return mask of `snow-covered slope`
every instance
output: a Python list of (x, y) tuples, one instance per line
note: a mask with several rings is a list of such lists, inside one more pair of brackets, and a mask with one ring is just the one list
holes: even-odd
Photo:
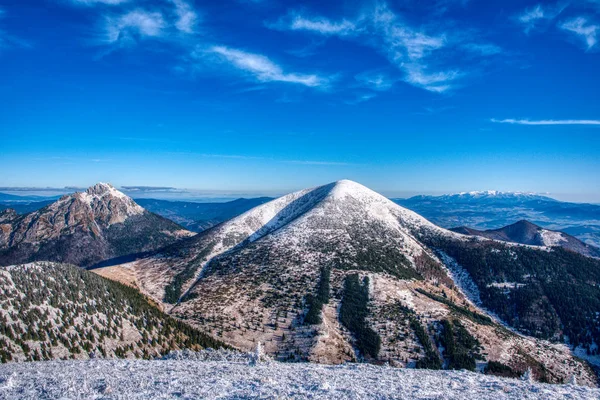
[(554, 385), (534, 383), (523, 380), (497, 377), (463, 371), (440, 371), (412, 370), (360, 364), (332, 366), (303, 363), (265, 363), (254, 365), (238, 361), (197, 361), (185, 360), (134, 360), (95, 360), (83, 362), (65, 361), (4, 365), (0, 366), (0, 398), (8, 400), (50, 398), (73, 399), (77, 398), (130, 399), (178, 398), (227, 399), (255, 398), (284, 399), (443, 399), (595, 399), (600, 398), (600, 390), (572, 384)]
[(128, 254), (155, 249), (170, 244), (182, 237), (187, 237), (193, 234), (168, 220), (146, 211), (127, 196), (116, 189), (111, 184), (99, 183), (84, 191), (64, 196), (55, 202), (37, 211), (21, 216), (6, 210), (0, 217), (0, 265), (5, 265), (40, 260), (68, 262), (86, 267), (103, 260)]
[(161, 299), (165, 297), (166, 282), (184, 270), (194, 272), (187, 274), (176, 298), (183, 296), (195, 281), (202, 276), (205, 266), (227, 252), (242, 248), (262, 239), (268, 246), (294, 253), (303, 261), (321, 264), (339, 262), (356, 266), (355, 258), (369, 251), (379, 252), (382, 247), (391, 254), (392, 263), (386, 267), (419, 270), (431, 256), (413, 236), (413, 232), (426, 232), (463, 241), (464, 236), (438, 227), (415, 213), (398, 205), (381, 195), (353, 181), (341, 180), (327, 185), (295, 192), (256, 207), (233, 219), (198, 235), (176, 247), (126, 266), (139, 270), (141, 288), (154, 297)]
[[(413, 366), (418, 363), (441, 363), (448, 366), (452, 357), (441, 343), (443, 330), (456, 328), (456, 339), (471, 337), (464, 350), (472, 368), (490, 361), (498, 362), (517, 372), (531, 366), (538, 379), (559, 382), (574, 374), (590, 384), (594, 381), (593, 373), (564, 346), (555, 346), (510, 332), (468, 301), (453, 281), (451, 272), (438, 257), (437, 244), (486, 247), (487, 239), (472, 238), (437, 227), (417, 214), (354, 182), (345, 180), (290, 194), (255, 208), (225, 223), (143, 259), (96, 271), (106, 277), (126, 280), (163, 305), (166, 311), (239, 348), (250, 349), (259, 341), (265, 343), (265, 350), (280, 360), (299, 359), (328, 363), (338, 363), (364, 357), (357, 333), (370, 329), (380, 346), (369, 359), (391, 361), (396, 365)], [(352, 279), (364, 285), (369, 295), (363, 312), (365, 325), (358, 328), (342, 318), (340, 304), (354, 295), (347, 286)], [(320, 323), (307, 324), (305, 318), (313, 303), (311, 298), (324, 284), (330, 295), (316, 310)], [(531, 247), (530, 251), (549, 253), (547, 248)], [(503, 242), (492, 242), (502, 248), (509, 246)], [(427, 332), (430, 337), (427, 341), (422, 332)]]

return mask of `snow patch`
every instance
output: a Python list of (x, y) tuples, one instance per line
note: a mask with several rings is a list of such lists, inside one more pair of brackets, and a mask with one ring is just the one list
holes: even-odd
[(451, 257), (442, 251), (438, 251), (440, 257), (447, 270), (450, 277), (454, 282), (464, 296), (474, 304), (481, 307), (482, 302), (480, 296), (480, 292), (476, 284), (473, 280), (468, 271), (461, 266)]
[(493, 287), (507, 289), (514, 289), (519, 288), (524, 286), (526, 285), (522, 283), (510, 282), (494, 282), (489, 284), (488, 283), (487, 287)]
[(542, 229), (540, 232), (544, 245), (550, 247), (555, 246), (559, 246), (563, 243), (567, 242), (562, 233), (560, 232), (553, 231)]

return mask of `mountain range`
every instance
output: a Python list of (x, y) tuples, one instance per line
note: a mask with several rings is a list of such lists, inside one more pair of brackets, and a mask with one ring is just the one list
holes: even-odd
[(171, 221), (145, 210), (131, 199), (109, 184), (99, 183), (82, 192), (66, 195), (36, 211), (20, 215), (10, 208), (0, 212), (0, 265), (8, 265), (40, 260), (64, 262), (84, 267), (90, 266), (101, 261), (133, 253), (153, 250), (172, 243), (183, 237), (194, 235)]
[(464, 226), (479, 230), (498, 229), (524, 219), (548, 230), (557, 230), (576, 237), (589, 245), (600, 247), (600, 206), (592, 204), (563, 202), (549, 197), (535, 194), (491, 191), (483, 191), (437, 196), (417, 196), (406, 199), (393, 199), (393, 201), (418, 213), (441, 227), (448, 228)]
[[(96, 354), (109, 357), (151, 357), (171, 349), (226, 345), (248, 351), (261, 343), (268, 354), (282, 361), (309, 361), (332, 364), (361, 360), (410, 368), (463, 369), (516, 377), (530, 368), (537, 381), (561, 383), (575, 376), (580, 384), (595, 385), (597, 377), (586, 360), (597, 364), (600, 339), (600, 260), (589, 256), (594, 249), (567, 235), (523, 222), (492, 232), (461, 228), (456, 232), (437, 226), (420, 215), (355, 182), (344, 180), (295, 192), (270, 201), (266, 199), (244, 213), (247, 200), (228, 206), (236, 216), (194, 235), (173, 222), (150, 212), (108, 184), (97, 184), (86, 191), (65, 196), (35, 212), (21, 215), (5, 210), (0, 216), (1, 259), (7, 267), (0, 267), (0, 290), (8, 295), (0, 310), (5, 327), (0, 332), (0, 355), (5, 361), (68, 357), (83, 358)], [(38, 260), (66, 261), (92, 271), (54, 262), (30, 262)], [(150, 330), (139, 321), (152, 321)]]
[(251, 349), (260, 341), (268, 353), (281, 360), (307, 360), (332, 364), (359, 359), (423, 368), (477, 369), (479, 365), (493, 365), (493, 370), (516, 375), (530, 367), (539, 381), (560, 382), (572, 375), (593, 385), (596, 377), (586, 363), (574, 357), (568, 347), (540, 340), (545, 338), (559, 343), (566, 340), (582, 354), (594, 355), (600, 334), (596, 311), (600, 308), (600, 261), (557, 247), (523, 245), (463, 235), (436, 226), (419, 215), (354, 182), (340, 181), (290, 194), (264, 204), (197, 235), (164, 248), (135, 261), (93, 270), (98, 274), (130, 284), (162, 306), (169, 315), (185, 321), (236, 348)]
[[(543, 195), (527, 193), (491, 191), (476, 191), (442, 196), (417, 196), (407, 199), (392, 199), (397, 203), (418, 213), (438, 225), (448, 229), (464, 225), (477, 230), (497, 229), (521, 220), (527, 220), (549, 230), (561, 231), (575, 237), (592, 246), (600, 247), (600, 205), (562, 202)], [(268, 197), (260, 197), (222, 202), (213, 202), (201, 203), (193, 201), (179, 201), (142, 198), (134, 200), (147, 210), (172, 220), (190, 231), (199, 232), (236, 216), (256, 206), (273, 199)], [(13, 200), (0, 200), (0, 211), (7, 208), (13, 208), (19, 215), (37, 210), (55, 201), (46, 199), (39, 201), (39, 197), (34, 197), (7, 195)]]

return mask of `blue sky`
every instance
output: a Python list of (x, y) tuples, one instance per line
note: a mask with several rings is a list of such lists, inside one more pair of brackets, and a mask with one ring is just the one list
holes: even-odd
[(600, 202), (600, 0), (549, 2), (463, 0), (298, 2), (266, 0), (0, 0), (0, 186), (86, 186), (102, 180), (118, 185), (168, 186), (206, 190), (275, 194), (344, 178), (353, 179), (391, 196), (490, 189), (541, 192), (566, 200)]

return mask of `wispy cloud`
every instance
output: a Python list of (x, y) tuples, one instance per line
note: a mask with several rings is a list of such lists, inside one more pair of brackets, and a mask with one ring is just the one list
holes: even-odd
[(454, 82), (462, 76), (462, 73), (456, 70), (452, 71), (428, 72), (423, 69), (422, 65), (415, 63), (406, 66), (406, 72), (407, 74), (405, 80), (415, 86), (421, 87), (429, 91), (441, 93), (453, 88)]
[(217, 55), (219, 59), (226, 62), (236, 69), (248, 74), (260, 82), (281, 82), (297, 84), (310, 87), (326, 86), (328, 79), (315, 74), (285, 73), (282, 67), (263, 55), (248, 52), (224, 46), (214, 46), (206, 51), (210, 54)]
[(72, 3), (78, 4), (93, 5), (100, 4), (113, 5), (117, 5), (127, 3), (131, 1), (132, 0), (71, 0)]
[[(302, 31), (301, 30), (317, 32), (324, 35), (347, 35), (355, 33), (357, 26), (353, 22), (346, 20), (334, 21), (321, 17), (313, 18), (309, 18), (296, 14), (292, 14), (289, 24), (289, 29)], [(280, 24), (286, 25), (285, 21), (280, 19)]]
[(578, 17), (569, 20), (562, 24), (560, 28), (573, 34), (577, 36), (585, 42), (588, 50), (596, 46), (598, 41), (597, 37), (600, 30), (600, 26), (590, 22), (587, 18), (583, 17)]
[(532, 8), (527, 10), (521, 14), (517, 17), (518, 21), (525, 26), (525, 31), (528, 32), (533, 29), (538, 21), (546, 18), (544, 10), (541, 5), (537, 5)]
[[(185, 0), (164, 0), (157, 4), (146, 6), (151, 8), (135, 7), (149, 2), (134, 0), (71, 0), (71, 4), (81, 4), (98, 9), (100, 17), (100, 28), (95, 39), (95, 44), (108, 45), (112, 46), (105, 52), (100, 57), (113, 51), (117, 48), (129, 47), (147, 39), (162, 39), (174, 42), (182, 42), (183, 38), (195, 33), (199, 18), (198, 14), (192, 5)], [(108, 5), (116, 7), (105, 7)], [(123, 5), (127, 7), (117, 7)]]
[[(398, 14), (391, 10), (386, 2), (379, 2), (353, 19), (342, 19), (334, 20), (323, 17), (307, 17), (298, 12), (291, 13), (281, 18), (275, 24), (269, 25), (272, 29), (309, 32), (323, 36), (335, 36), (373, 48), (384, 55), (390, 63), (404, 73), (402, 80), (414, 86), (433, 92), (439, 93), (448, 91), (459, 86), (457, 81), (465, 77), (468, 72), (460, 70), (457, 66), (451, 67), (446, 66), (455, 55), (468, 53), (480, 57), (498, 54), (502, 51), (498, 46), (473, 40), (472, 35), (455, 35), (414, 26), (408, 23)], [(393, 82), (360, 77), (357, 81), (367, 85), (372, 84), (374, 90), (383, 90), (391, 88)]]
[(161, 12), (151, 12), (139, 9), (114, 17), (107, 17), (105, 23), (105, 30), (101, 41), (106, 44), (117, 44), (124, 46), (132, 44), (136, 42), (140, 39), (161, 37), (164, 33), (166, 22)]
[(382, 35), (384, 42), (383, 51), (387, 53), (388, 58), (405, 73), (404, 81), (412, 85), (429, 91), (441, 93), (449, 90), (454, 86), (451, 82), (461, 75), (455, 71), (441, 71), (429, 64), (428, 59), (434, 51), (441, 49), (447, 44), (444, 35), (430, 35), (424, 32), (410, 28), (401, 23), (396, 15), (386, 8), (378, 11), (374, 18), (376, 28)]
[(527, 9), (522, 13), (516, 16), (517, 22), (524, 26), (525, 33), (528, 33), (532, 30), (538, 28), (545, 21), (552, 20), (558, 16), (562, 12), (565, 7), (561, 5), (543, 5), (539, 4), (531, 8)]
[(198, 16), (196, 12), (191, 5), (182, 0), (171, 0), (175, 7), (175, 12), (178, 18), (175, 24), (176, 28), (180, 31), (186, 33), (194, 33), (196, 24), (198, 20)]
[(540, 120), (518, 119), (491, 119), (491, 122), (498, 123), (510, 124), (527, 125), (600, 125), (600, 120)]

